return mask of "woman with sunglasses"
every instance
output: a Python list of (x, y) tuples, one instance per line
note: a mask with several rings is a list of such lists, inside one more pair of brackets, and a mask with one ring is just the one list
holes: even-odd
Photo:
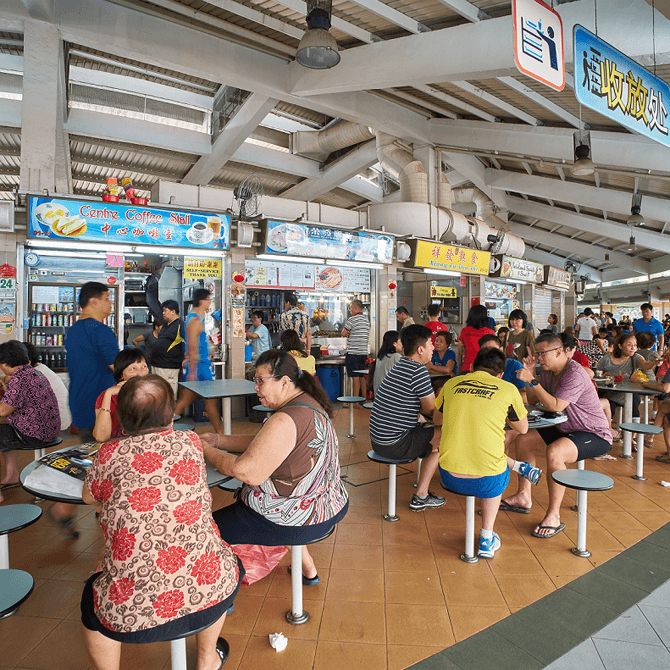
[[(270, 350), (261, 354), (257, 361), (255, 385), (261, 404), (274, 410), (274, 414), (267, 420), (256, 435), (203, 435), (205, 457), (222, 473), (242, 481), (244, 485), (236, 502), (215, 512), (213, 516), (224, 540), (230, 544), (254, 544), (268, 546), (303, 545), (323, 536), (346, 515), (348, 507), (348, 495), (340, 479), (337, 435), (331, 422), (332, 406), (321, 386), (312, 375), (299, 368), (294, 357), (282, 350)], [(319, 580), (314, 562), (304, 546), (302, 552), (303, 584), (316, 584)]]

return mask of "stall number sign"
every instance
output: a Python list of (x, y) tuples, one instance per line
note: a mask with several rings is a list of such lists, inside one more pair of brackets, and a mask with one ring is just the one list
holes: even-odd
[(457, 289), (454, 287), (430, 286), (430, 294), (431, 298), (457, 298)]
[(197, 279), (216, 278), (222, 276), (222, 261), (219, 259), (208, 259), (184, 258), (184, 278), (199, 280)]
[(0, 278), (0, 290), (16, 290), (16, 280), (13, 278)]
[(513, 5), (515, 43), (515, 58), (518, 69), (523, 73), (559, 91), (563, 91), (565, 84), (565, 74), (562, 21), (558, 13), (539, 0), (514, 0)]
[(576, 97), (580, 103), (623, 126), (648, 137), (666, 146), (670, 146), (668, 127), (668, 107), (670, 103), (670, 88), (666, 82), (658, 78), (637, 63), (597, 37), (580, 25), (574, 25), (574, 80)]

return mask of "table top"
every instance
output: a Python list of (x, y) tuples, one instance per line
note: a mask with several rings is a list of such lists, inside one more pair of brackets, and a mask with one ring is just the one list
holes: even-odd
[(595, 491), (604, 491), (613, 488), (614, 484), (614, 480), (606, 475), (598, 472), (588, 470), (568, 469), (554, 471), (551, 476), (556, 482), (564, 486), (578, 490)]
[[(23, 488), (30, 493), (41, 498), (58, 502), (77, 504), (84, 504), (81, 495), (76, 497), (34, 487), (27, 487), (25, 484), (26, 477), (41, 464), (37, 461), (33, 461), (24, 468), (20, 474), (20, 482)], [(243, 484), (232, 477), (222, 474), (210, 463), (206, 461), (207, 483), (209, 488), (225, 485), (225, 488), (229, 490), (235, 490)], [(83, 491), (83, 481), (74, 478), (70, 478), (78, 485)], [(72, 448), (71, 446), (58, 451), (64, 451)]]
[(186, 382), (179, 382), (181, 386), (206, 399), (215, 398), (229, 397), (256, 394), (254, 382), (243, 379), (223, 379), (221, 380)]
[(21, 570), (9, 569), (4, 569), (0, 571), (0, 617), (10, 612), (27, 599), (33, 590), (34, 584), (34, 579), (30, 574)]
[(558, 417), (552, 418), (547, 418), (539, 416), (532, 420), (531, 421), (532, 417), (529, 413), (528, 420), (529, 418), (529, 430), (545, 428), (551, 426), (555, 426), (565, 422), (569, 418), (565, 415), (561, 413)]
[(331, 356), (322, 356), (315, 361), (316, 366), (323, 365), (344, 365), (345, 361), (345, 355), (333, 355)]
[(0, 507), (0, 535), (10, 533), (26, 527), (37, 521), (42, 516), (42, 509), (36, 505), (30, 504), (17, 504), (15, 505), (7, 505)]
[(637, 393), (641, 395), (661, 395), (662, 391), (643, 388), (638, 384), (626, 380), (622, 382), (617, 383), (613, 386), (607, 386), (604, 379), (593, 379), (599, 389), (626, 393)]
[(358, 396), (341, 396), (337, 398), (338, 401), (348, 403), (365, 402), (366, 398)]
[(362, 369), (360, 370), (355, 370), (352, 372), (363, 374), (367, 374), (369, 373), (369, 369)]

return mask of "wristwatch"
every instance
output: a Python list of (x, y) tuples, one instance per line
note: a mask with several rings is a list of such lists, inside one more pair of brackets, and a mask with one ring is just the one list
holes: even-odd
[(533, 379), (532, 381), (528, 383), (529, 387), (532, 388), (540, 383), (538, 381), (537, 379)]

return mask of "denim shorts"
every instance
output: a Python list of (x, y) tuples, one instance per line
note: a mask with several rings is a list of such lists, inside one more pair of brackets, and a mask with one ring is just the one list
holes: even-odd
[(485, 476), (477, 478), (466, 478), (456, 477), (439, 467), (442, 486), (446, 489), (455, 493), (467, 496), (474, 496), (481, 499), (496, 498), (494, 497), (501, 496), (508, 484), (510, 475), (508, 466), (500, 475)]

